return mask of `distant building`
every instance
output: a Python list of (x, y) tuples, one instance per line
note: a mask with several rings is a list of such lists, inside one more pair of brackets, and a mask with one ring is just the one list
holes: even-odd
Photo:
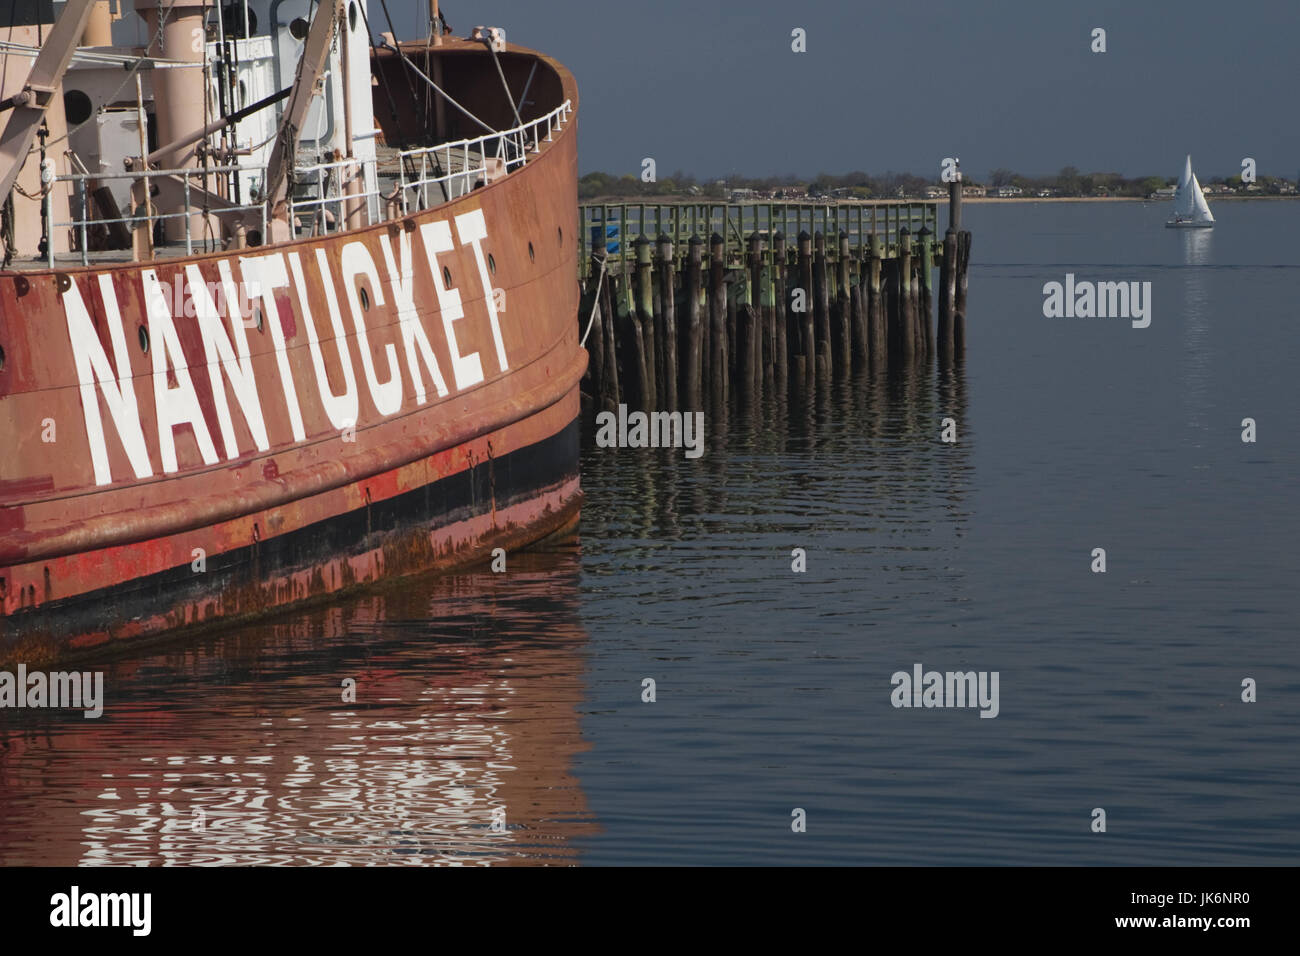
[(984, 186), (974, 185), (963, 185), (962, 190), (963, 197), (972, 198), (980, 198), (985, 197), (987, 191)]
[(1000, 198), (1013, 198), (1023, 196), (1023, 191), (1020, 187), (1008, 185), (997, 187), (997, 196)]
[(1169, 186), (1160, 188), (1151, 193), (1149, 198), (1154, 199), (1171, 199), (1175, 196), (1176, 190), (1176, 186)]
[(947, 190), (936, 187), (930, 187), (926, 189), (925, 194), (926, 198), (932, 199), (941, 198), (947, 195)]

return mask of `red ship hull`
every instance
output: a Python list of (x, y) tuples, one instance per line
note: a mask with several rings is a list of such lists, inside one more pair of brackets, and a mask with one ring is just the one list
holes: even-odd
[[(196, 625), (227, 624), (405, 574), (482, 560), (498, 547), (509, 552), (576, 525), (580, 504), (577, 421), (586, 354), (578, 344), (576, 111), (523, 167), (454, 201), (366, 228), (256, 248), (139, 264), (0, 274), (0, 427), (8, 450), (0, 470), (0, 660), (32, 662), (106, 652)], [(539, 102), (578, 102), (573, 78), (551, 59), (524, 51), (515, 68), (540, 63)], [(256, 289), (254, 319), (209, 308), (207, 292), (233, 280)]]

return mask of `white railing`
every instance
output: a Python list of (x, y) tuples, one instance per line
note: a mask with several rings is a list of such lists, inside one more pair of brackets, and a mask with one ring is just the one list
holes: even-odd
[[(315, 196), (302, 197), (291, 195), (289, 199), (289, 214), (297, 232), (297, 214), (300, 209), (310, 211), (310, 227), (307, 234), (322, 234), (339, 230), (347, 224), (349, 202), (365, 202), (365, 223), (382, 220), (381, 194), (378, 188), (365, 190), (364, 185), (368, 180), (378, 183), (376, 159), (360, 160), (352, 158), (296, 168), (294, 174), (295, 191), (306, 185), (315, 185)], [(363, 189), (354, 193), (346, 192), (346, 185), (355, 179), (363, 183)]]
[[(163, 170), (144, 170), (121, 173), (69, 174), (54, 176), (54, 182), (73, 183), (78, 191), (73, 210), (79, 208), (81, 215), (66, 222), (54, 222), (53, 217), (53, 189), (47, 191), (44, 198), (46, 221), (50, 226), (46, 244), (47, 266), (54, 266), (54, 229), (62, 227), (75, 229), (79, 239), (81, 265), (89, 265), (89, 229), (120, 223), (130, 231), (147, 221), (151, 234), (155, 222), (180, 218), (185, 222), (185, 246), (187, 255), (193, 254), (196, 240), (192, 235), (192, 217), (260, 211), (263, 237), (267, 236), (265, 203), (235, 204), (222, 201), (219, 206), (204, 209), (192, 203), (192, 192), (197, 192), (201, 203), (203, 190), (191, 188), (191, 179), (209, 175), (255, 171), (258, 167), (225, 165)], [(90, 206), (87, 184), (91, 182), (101, 183), (112, 180), (150, 180), (157, 177), (178, 177), (181, 181), (185, 210), (172, 213), (160, 213), (150, 195), (147, 215), (127, 215), (114, 218), (89, 218)], [(215, 250), (223, 245), (220, 235), (210, 237), (204, 234), (198, 240), (208, 252), (210, 243)]]
[[(502, 174), (526, 163), (528, 154), (540, 152), (542, 141), (551, 142), (556, 131), (562, 128), (572, 112), (571, 101), (567, 101), (544, 116), (512, 129), (448, 143), (402, 151), (398, 155), (400, 173), (399, 196), (403, 215), (408, 212), (414, 199), (417, 208), (422, 209), (467, 193), (487, 179), (489, 159), (499, 161)], [(439, 187), (439, 193), (431, 202), (430, 187)]]
[[(569, 100), (542, 117), (515, 128), (471, 139), (399, 152), (399, 176), (395, 193), (385, 196), (379, 188), (377, 160), (347, 159), (294, 168), (294, 185), (288, 197), (289, 220), (296, 236), (302, 211), (311, 215), (302, 225), (311, 235), (337, 231), (347, 225), (348, 202), (365, 201), (365, 222), (380, 222), (399, 211), (406, 216), (414, 198), (418, 208), (427, 208), (471, 191), (488, 173), (489, 159), (499, 162), (498, 171), (503, 174), (521, 166), (564, 126), (573, 110)], [(54, 267), (53, 236), (55, 228), (73, 228), (79, 237), (81, 265), (88, 265), (90, 229), (120, 223), (130, 230), (147, 220), (151, 233), (155, 222), (180, 218), (185, 222), (185, 254), (191, 255), (197, 242), (206, 250), (223, 247), (220, 236), (192, 237), (192, 217), (257, 212), (261, 218), (261, 242), (268, 239), (266, 203), (222, 204), (205, 210), (192, 204), (191, 181), (206, 174), (260, 174), (265, 183), (266, 165), (227, 165), (207, 167), (91, 174), (87, 173), (57, 175), (53, 181), (75, 184), (80, 215), (66, 222), (53, 222), (52, 188), (45, 196), (46, 222), (50, 224), (47, 252), (48, 266)], [(146, 215), (127, 215), (116, 218), (91, 218), (87, 183), (126, 179), (135, 181), (159, 177), (179, 178), (186, 211), (160, 213), (151, 199)], [(349, 194), (344, 187), (353, 176), (361, 178), (363, 189)], [(315, 187), (315, 195), (293, 196), (304, 184)], [(430, 202), (430, 187), (441, 187), (442, 193)], [(203, 191), (196, 186), (193, 191), (201, 204)], [(363, 188), (367, 179), (377, 185), (373, 189)], [(408, 179), (408, 166), (414, 174)]]

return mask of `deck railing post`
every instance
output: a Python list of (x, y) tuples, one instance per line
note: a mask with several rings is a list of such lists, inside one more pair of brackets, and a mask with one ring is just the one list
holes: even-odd
[(192, 217), (189, 212), (190, 208), (190, 185), (189, 176), (183, 177), (184, 189), (184, 202), (186, 211), (185, 220), (186, 252), (187, 256), (193, 255), (192, 238)]
[(53, 190), (49, 190), (44, 197), (46, 232), (47, 230), (46, 243), (47, 265), (52, 268), (54, 264), (53, 242), (54, 238), (54, 227), (52, 215), (52, 196)]
[(88, 232), (87, 225), (89, 216), (88, 195), (85, 179), (79, 181), (81, 200), (80, 235), (81, 241), (81, 264), (84, 266), (88, 265)]

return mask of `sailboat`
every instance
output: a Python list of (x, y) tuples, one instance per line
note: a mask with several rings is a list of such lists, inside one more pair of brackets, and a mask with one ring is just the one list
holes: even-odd
[(1174, 218), (1166, 223), (1166, 228), (1211, 228), (1215, 221), (1192, 167), (1190, 155), (1187, 155), (1185, 168), (1177, 186), (1174, 199)]

